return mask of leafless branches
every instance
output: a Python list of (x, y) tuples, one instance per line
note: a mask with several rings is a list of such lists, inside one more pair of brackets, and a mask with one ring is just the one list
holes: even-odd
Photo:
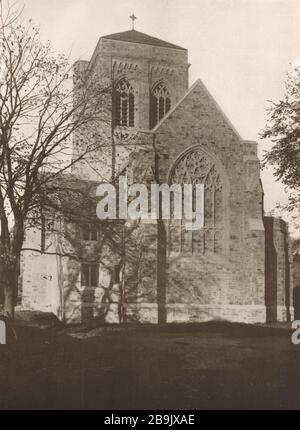
[(15, 21), (21, 16), (23, 9), (24, 8), (20, 8), (16, 2), (11, 3), (9, 0), (3, 1), (5, 0), (0, 0), (0, 21), (1, 31), (5, 28), (12, 26)]
[[(18, 260), (23, 244), (26, 220), (29, 214), (39, 209), (49, 195), (51, 183), (57, 181), (64, 173), (69, 173), (75, 164), (90, 156), (93, 152), (109, 146), (104, 130), (109, 120), (102, 107), (110, 96), (110, 88), (104, 85), (93, 70), (89, 68), (76, 77), (66, 55), (54, 55), (50, 44), (41, 42), (38, 28), (29, 20), (25, 25), (21, 19), (21, 12), (12, 4), (0, 1), (0, 57), (3, 75), (0, 79), (0, 221), (1, 225), (0, 244), (0, 261), (10, 255), (10, 259), (14, 262)], [(74, 151), (72, 139), (75, 133), (82, 145), (79, 152)]]

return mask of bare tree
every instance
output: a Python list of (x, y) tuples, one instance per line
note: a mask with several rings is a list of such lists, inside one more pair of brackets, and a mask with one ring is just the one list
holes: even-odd
[(20, 9), (16, 3), (12, 3), (8, 0), (4, 1), (0, 0), (0, 5), (1, 25), (1, 29), (6, 28), (10, 26), (19, 18), (21, 14), (23, 9)]
[[(22, 21), (22, 15), (8, 4), (4, 5), (1, 0), (0, 17), (0, 58), (2, 65), (2, 80), (0, 77), (0, 223), (1, 227), (0, 242), (0, 286), (4, 295), (4, 311), (13, 316), (20, 266), (20, 259), (28, 218), (33, 222), (39, 218), (40, 209), (49, 199), (49, 185), (52, 181), (57, 184), (57, 178), (69, 171), (72, 166), (105, 145), (98, 122), (106, 122), (100, 108), (104, 104), (100, 101), (108, 96), (111, 91), (92, 76), (93, 72), (88, 68), (77, 82), (74, 90), (72, 69), (65, 55), (54, 55), (50, 43), (42, 44), (39, 35), (39, 29), (34, 26), (30, 20), (25, 25)], [(89, 132), (88, 141), (77, 155), (72, 152), (72, 135), (83, 133), (87, 128), (94, 131)], [(58, 191), (56, 187), (53, 199)]]

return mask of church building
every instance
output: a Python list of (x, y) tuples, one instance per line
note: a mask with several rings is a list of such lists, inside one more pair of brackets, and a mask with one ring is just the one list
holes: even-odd
[[(265, 217), (263, 205), (264, 195), (260, 178), (260, 164), (257, 154), (257, 143), (242, 138), (200, 79), (189, 85), (188, 50), (132, 29), (124, 32), (101, 37), (90, 60), (76, 62), (74, 66), (75, 76), (84, 75), (85, 69), (93, 70), (112, 87), (112, 99), (109, 104), (111, 122), (103, 132), (110, 144), (104, 151), (74, 164), (70, 181), (84, 187), (90, 185), (94, 193), (97, 184), (117, 177), (124, 171), (132, 183), (205, 184), (204, 227), (200, 230), (186, 230), (180, 220), (141, 221), (135, 228), (127, 223), (110, 225), (112, 235), (119, 233), (115, 246), (103, 245), (103, 226), (92, 223), (71, 227), (76, 246), (53, 233), (47, 252), (41, 244), (41, 232), (31, 230), (25, 240), (42, 247), (40, 252), (23, 251), (20, 308), (53, 312), (65, 323), (77, 323), (99, 318), (103, 322), (117, 323), (134, 321), (144, 323), (200, 322), (212, 320), (221, 320), (250, 323), (262, 323), (268, 321), (286, 321), (293, 318), (292, 293), (292, 262), (287, 225), (280, 219)], [(84, 142), (74, 135), (74, 154), (78, 155)], [(71, 247), (80, 249), (76, 259), (69, 255)]]

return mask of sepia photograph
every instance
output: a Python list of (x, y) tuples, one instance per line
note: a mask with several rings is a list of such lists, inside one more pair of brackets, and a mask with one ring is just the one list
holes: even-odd
[(134, 428), (143, 425), (199, 425), (201, 410), (300, 410), (300, 0), (0, 0), (0, 410), (98, 410), (102, 425), (120, 425)]

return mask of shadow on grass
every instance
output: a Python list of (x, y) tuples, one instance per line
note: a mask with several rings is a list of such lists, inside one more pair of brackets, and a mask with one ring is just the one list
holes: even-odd
[[(54, 324), (47, 328), (28, 327), (23, 321), (17, 328), (19, 342), (14, 350), (0, 350), (0, 409), (7, 409), (182, 409), (298, 409), (300, 405), (300, 347), (291, 346), (288, 329), (215, 322), (200, 324), (145, 325), (138, 326), (64, 327)], [(86, 338), (73, 338), (74, 333), (89, 334)]]

